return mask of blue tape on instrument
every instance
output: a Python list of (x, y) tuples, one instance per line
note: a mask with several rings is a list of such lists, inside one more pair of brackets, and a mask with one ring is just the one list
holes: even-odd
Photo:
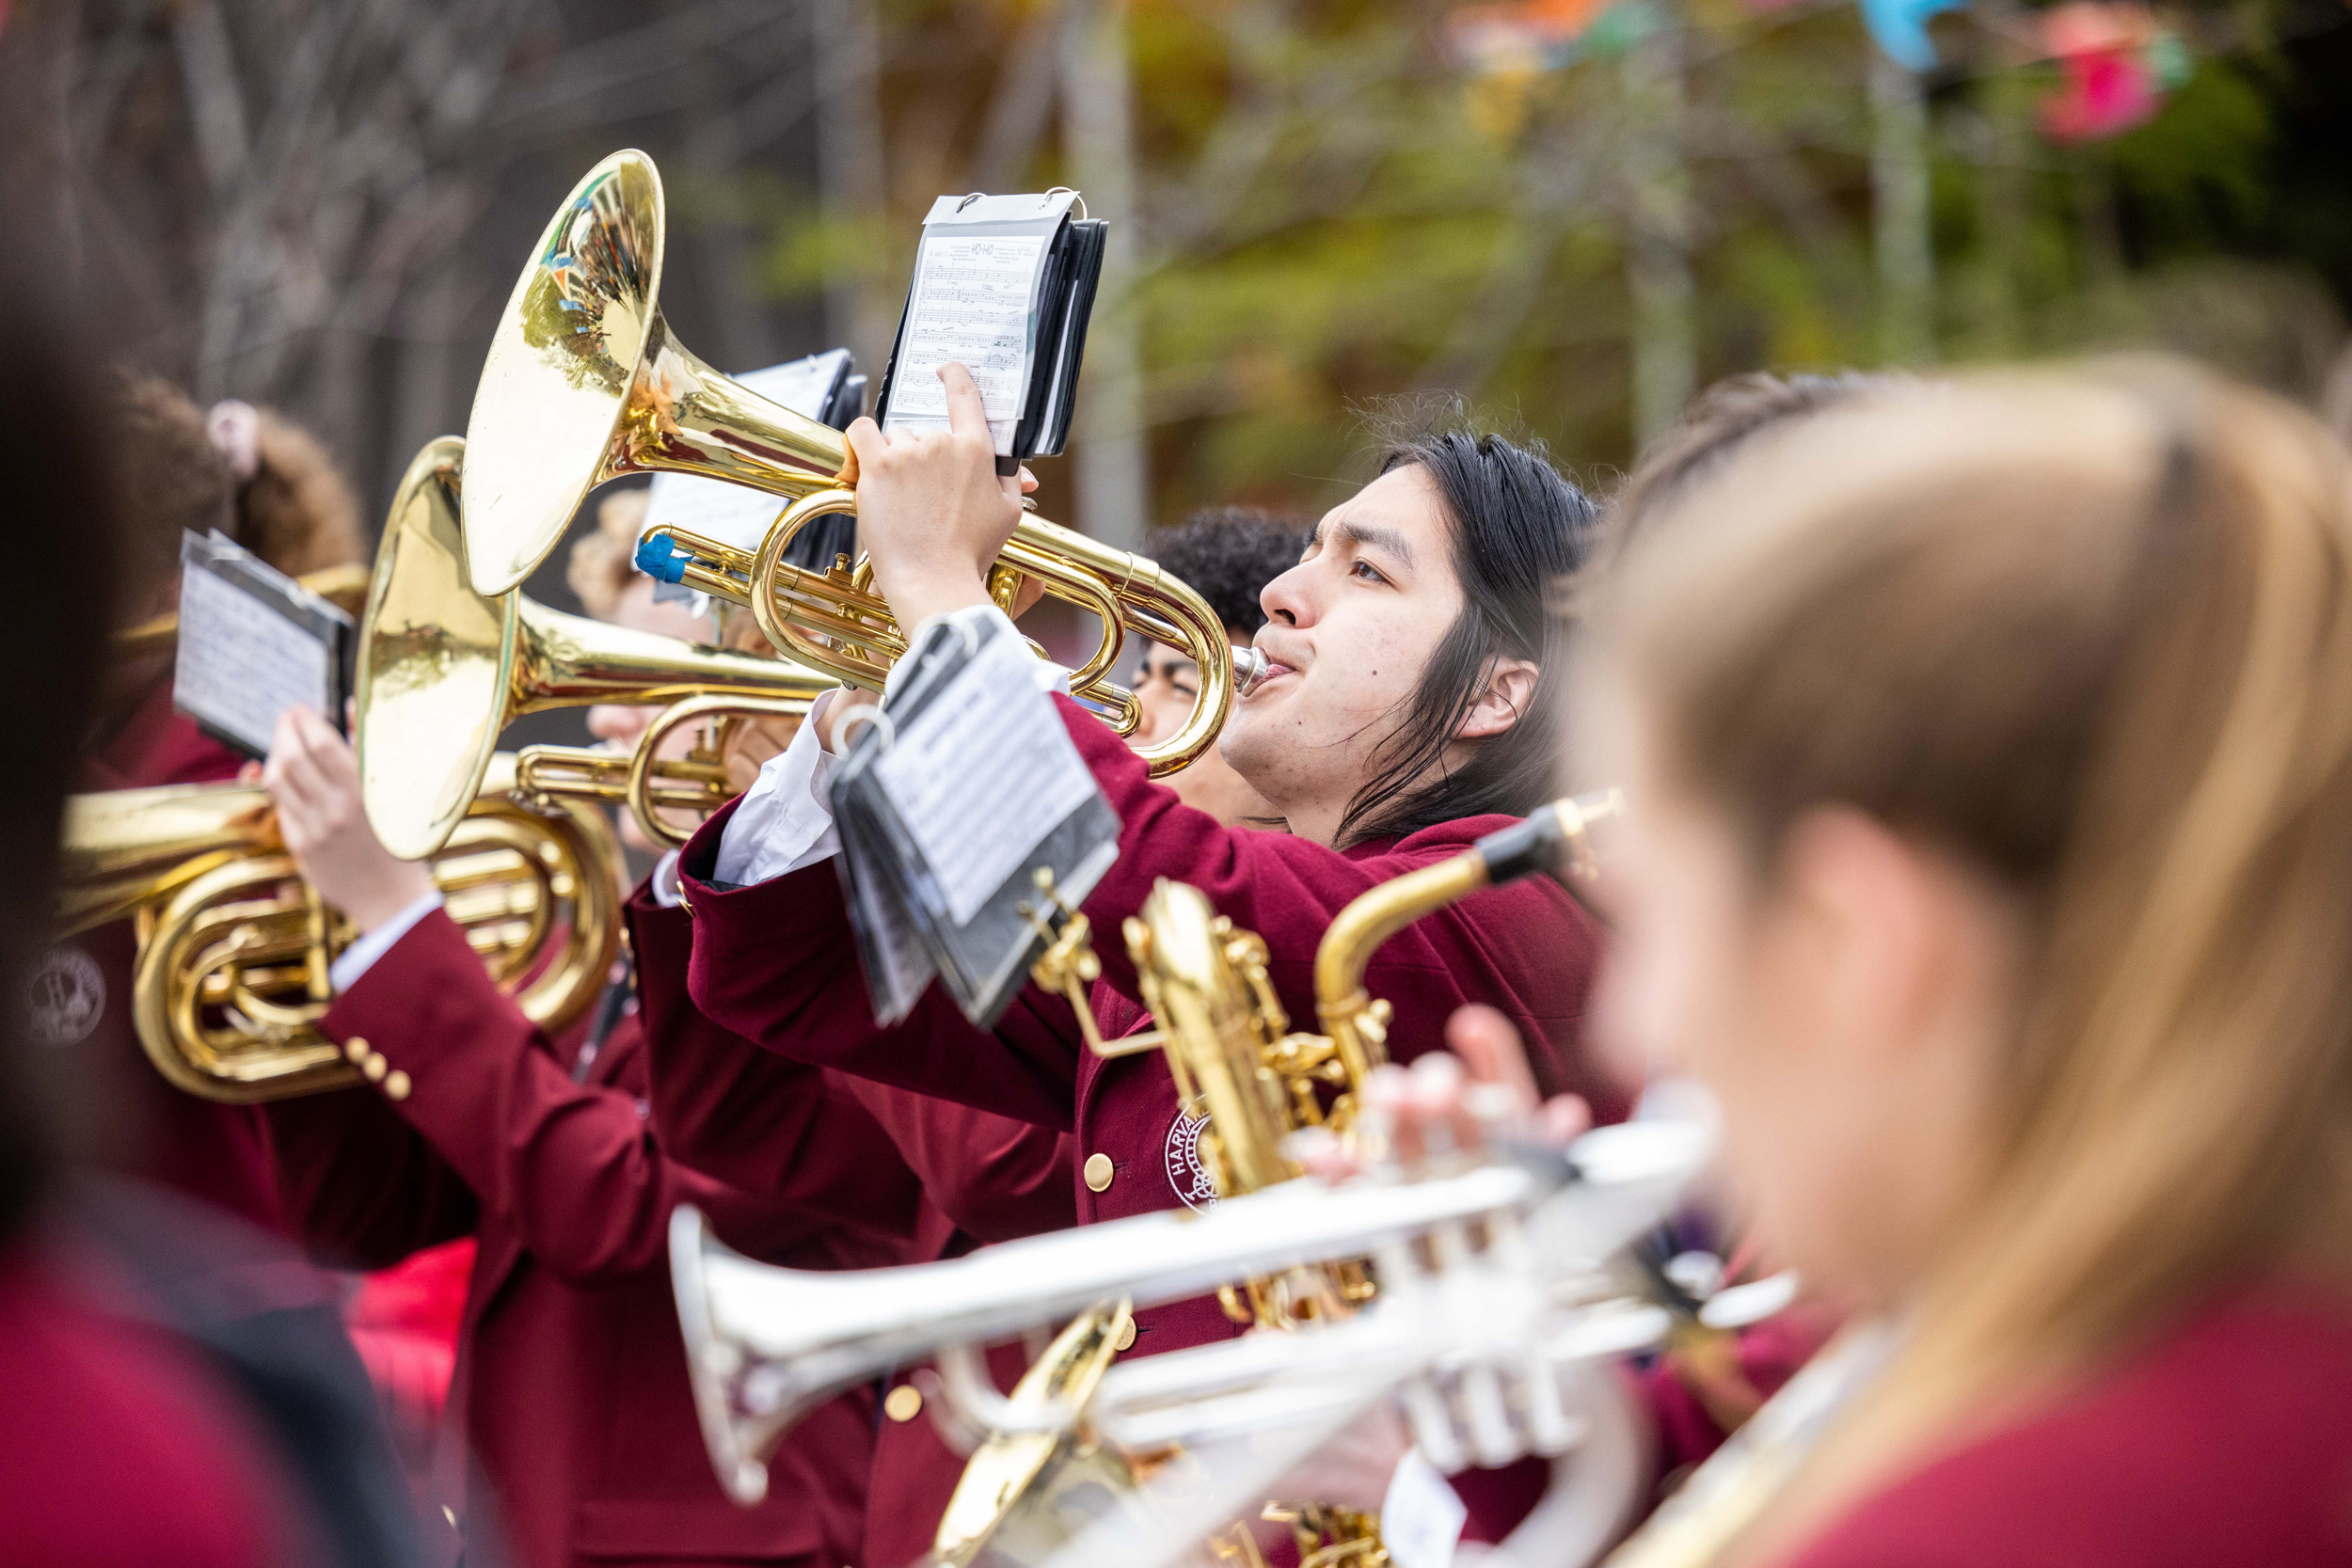
[(691, 557), (667, 538), (648, 537), (639, 542), (635, 555), (635, 564), (638, 570), (662, 582), (675, 584), (683, 581)]

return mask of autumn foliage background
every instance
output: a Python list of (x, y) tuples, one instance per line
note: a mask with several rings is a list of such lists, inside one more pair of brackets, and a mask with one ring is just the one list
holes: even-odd
[(2181, 348), (2307, 400), (2322, 398), (2352, 310), (2352, 15), (2345, 0), (2039, 8), (1990, 0), (1925, 22), (1935, 60), (1916, 72), (1892, 63), (1851, 0), (1528, 0), (1468, 7), (1420, 0), (19, 0), (0, 37), (0, 114), (20, 225), (108, 300), (122, 349), (212, 395), (281, 404), (320, 428), (377, 502), (421, 439), (463, 425), (484, 343), (530, 239), (579, 171), (614, 146), (642, 145), (660, 161), (673, 208), (664, 297), (682, 340), (719, 365), (743, 369), (847, 341), (879, 370), (923, 210), (937, 193), (1076, 184), (1122, 237), (1113, 292), (1098, 316), (1073, 455), (1045, 467), (1048, 512), (1118, 539), (1217, 500), (1321, 507), (1351, 473), (1356, 408), (1389, 394), (1444, 389), (1549, 441), (1601, 483), (1697, 385), (1740, 369), (1947, 363), (2136, 344)]

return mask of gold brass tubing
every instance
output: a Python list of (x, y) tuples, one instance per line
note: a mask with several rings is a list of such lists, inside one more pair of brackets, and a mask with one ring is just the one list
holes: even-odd
[(1371, 1000), (1363, 984), (1364, 969), (1378, 947), (1413, 922), (1487, 885), (1487, 862), (1475, 848), (1378, 884), (1345, 906), (1334, 919), (1318, 946), (1314, 969), (1318, 1020), (1334, 1045), (1352, 1083), (1359, 1083), (1372, 1068), (1386, 1061), (1387, 1004)]
[[(595, 747), (539, 745), (525, 748), (516, 759), (516, 793), (525, 800), (545, 800), (560, 797), (605, 801), (629, 809), (649, 840), (674, 847), (682, 847), (692, 834), (671, 825), (661, 814), (672, 810), (708, 816), (731, 798), (722, 753), (728, 735), (736, 722), (761, 717), (804, 719), (810, 700), (715, 692), (676, 702), (653, 721), (626, 753)], [(682, 725), (711, 722), (717, 731), (707, 751), (700, 746), (684, 757), (662, 757), (660, 753), (669, 736)]]

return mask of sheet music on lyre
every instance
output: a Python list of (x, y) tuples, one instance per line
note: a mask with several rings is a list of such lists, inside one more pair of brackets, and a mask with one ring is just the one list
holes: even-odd
[(946, 429), (947, 414), (945, 388), (936, 375), (941, 365), (959, 361), (970, 371), (979, 389), (999, 455), (1010, 455), (1015, 429), (1025, 405), (1032, 352), (1032, 296), (1045, 245), (1041, 234), (984, 237), (936, 237), (923, 245), (908, 309), (900, 362), (903, 375), (888, 413), (888, 430)]
[(1067, 436), (1071, 402), (1102, 261), (1106, 224), (1073, 216), (1078, 193), (1064, 189), (1038, 195), (940, 197), (927, 216), (906, 305), (877, 406), (877, 420), (889, 432), (937, 430), (947, 425), (946, 392), (937, 371), (949, 362), (961, 363), (975, 375), (1003, 473), (1029, 456), (1058, 454)]
[(348, 614), (215, 531), (208, 537), (184, 534), (174, 687), (174, 704), (209, 732), (253, 757), (267, 755), (278, 716), (289, 706), (308, 706), (342, 730), (355, 625)]
[(974, 1023), (992, 1023), (1023, 983), (1051, 911), (1035, 880), (1044, 869), (1068, 905), (1083, 899), (1115, 860), (1119, 822), (1036, 677), (1037, 658), (1019, 636), (994, 621), (973, 632), (954, 623), (932, 626), (877, 721), (857, 736), (833, 777), (830, 793), (844, 848), (838, 863), (877, 1020), (887, 1024), (906, 1016), (935, 973)]

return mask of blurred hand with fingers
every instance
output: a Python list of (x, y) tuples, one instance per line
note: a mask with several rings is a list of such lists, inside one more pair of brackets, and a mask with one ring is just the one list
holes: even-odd
[(1360, 1172), (1368, 1153), (1384, 1153), (1408, 1165), (1454, 1154), (1476, 1155), (1496, 1136), (1508, 1135), (1562, 1148), (1594, 1125), (1589, 1105), (1580, 1097), (1565, 1094), (1539, 1103), (1535, 1083), (1519, 1034), (1504, 1015), (1490, 1006), (1472, 1005), (1457, 1009), (1447, 1022), (1449, 1052), (1425, 1053), (1407, 1068), (1390, 1063), (1375, 1069), (1366, 1084), (1358, 1121), (1363, 1137), (1353, 1144), (1331, 1138), (1303, 1140), (1299, 1154), (1310, 1172), (1334, 1181)]
[(281, 713), (261, 780), (275, 800), (281, 836), (303, 876), (326, 900), (364, 931), (387, 921), (436, 887), (425, 864), (395, 859), (375, 835), (363, 805), (356, 755), (350, 744), (313, 711), (296, 706)]
[(938, 372), (946, 388), (950, 428), (945, 432), (883, 432), (869, 417), (854, 420), (845, 434), (855, 458), (859, 539), (873, 567), (875, 582), (902, 626), (910, 630), (928, 617), (986, 602), (986, 574), (1019, 522), (1024, 478), (997, 474), (995, 451), (979, 391), (964, 366), (950, 363)]

